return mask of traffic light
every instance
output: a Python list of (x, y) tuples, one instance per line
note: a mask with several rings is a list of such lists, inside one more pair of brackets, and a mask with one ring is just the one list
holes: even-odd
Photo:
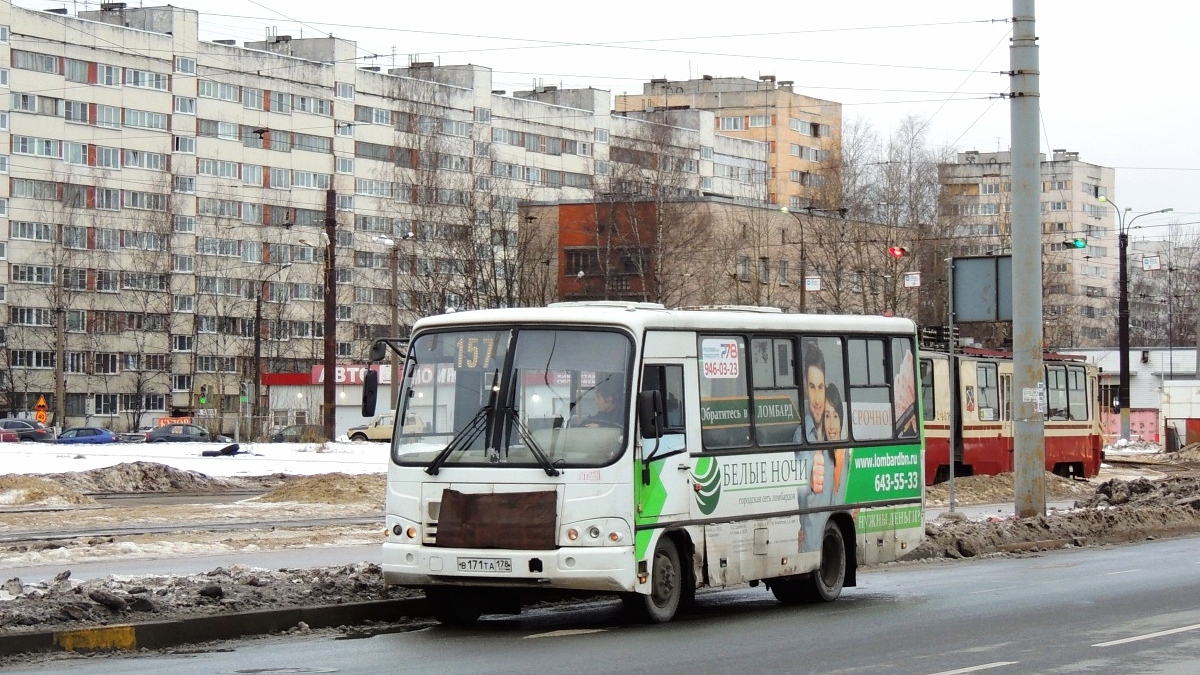
[(200, 405), (205, 405), (207, 401), (207, 393), (208, 389), (206, 385), (201, 385), (200, 389), (198, 401)]
[(1076, 238), (1064, 241), (1064, 243), (1067, 247), (1077, 249), (1082, 249), (1086, 248), (1087, 244), (1087, 240), (1084, 238)]
[(887, 252), (890, 257), (898, 259), (907, 256), (910, 252), (907, 247), (899, 246), (888, 247)]

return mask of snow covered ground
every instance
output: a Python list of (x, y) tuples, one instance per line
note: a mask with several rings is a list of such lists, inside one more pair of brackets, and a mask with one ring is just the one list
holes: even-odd
[(27, 474), (42, 474), (83, 471), (139, 461), (153, 462), (179, 469), (195, 471), (215, 477), (259, 476), (280, 473), (295, 475), (310, 475), (337, 472), (352, 474), (386, 473), (389, 444), (370, 442), (333, 442), (324, 444), (298, 443), (241, 443), (239, 453), (232, 456), (205, 457), (202, 452), (221, 449), (226, 444), (212, 443), (119, 443), (103, 445), (65, 445), (42, 443), (0, 443), (0, 473)]

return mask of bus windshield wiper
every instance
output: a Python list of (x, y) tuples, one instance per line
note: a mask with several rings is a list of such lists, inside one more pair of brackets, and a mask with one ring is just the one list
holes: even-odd
[(529, 429), (520, 419), (516, 409), (510, 406), (502, 409), (506, 417), (512, 420), (517, 429), (519, 438), (530, 450), (548, 476), (554, 477), (560, 475), (561, 471), (554, 467), (553, 463), (533, 437)]
[(492, 416), (492, 412), (495, 408), (498, 391), (498, 369), (494, 374), (490, 393), (486, 404), (479, 409), (472, 418), (431, 461), (425, 470), (427, 474), (436, 476), (440, 468), (454, 451), (468, 449), (485, 429), (489, 427)]
[(424, 471), (428, 474), (436, 476), (440, 468), (453, 452), (468, 449), (480, 435), (487, 426), (487, 421), (490, 416), (490, 406), (485, 404), (474, 416), (431, 461)]

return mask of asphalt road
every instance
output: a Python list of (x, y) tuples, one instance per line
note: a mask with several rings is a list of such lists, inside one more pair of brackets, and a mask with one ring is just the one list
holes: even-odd
[(651, 672), (656, 673), (886, 673), (900, 675), (946, 675), (962, 673), (1200, 673), (1200, 536), (1107, 549), (1074, 549), (1037, 556), (896, 567), (860, 575), (860, 585), (829, 606), (782, 607), (761, 587), (701, 593), (698, 612), (663, 626), (628, 625), (614, 601), (528, 611), (519, 617), (488, 617), (469, 629), (449, 629), (426, 622), (391, 632), (336, 637), (331, 633), (283, 636), (225, 643), (189, 654), (144, 654), (60, 661), (13, 672), (64, 673), (314, 673), (573, 673)]

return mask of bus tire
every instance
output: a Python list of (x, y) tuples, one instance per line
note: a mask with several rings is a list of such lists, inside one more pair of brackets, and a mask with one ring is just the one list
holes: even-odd
[(665, 535), (659, 538), (652, 560), (650, 584), (652, 591), (648, 594), (631, 594), (624, 597), (625, 605), (638, 618), (649, 623), (665, 623), (672, 620), (679, 608), (683, 594), (683, 585), (687, 577), (682, 568), (677, 546), (671, 538)]
[(831, 519), (826, 523), (822, 539), (820, 567), (808, 576), (807, 593), (812, 602), (832, 602), (839, 597), (846, 577), (847, 563), (844, 537), (840, 527)]
[(432, 614), (436, 620), (445, 625), (454, 626), (468, 625), (473, 623), (482, 615), (482, 609), (478, 602), (474, 601), (468, 589), (448, 587), (435, 587), (426, 589), (425, 593), (427, 603)]

